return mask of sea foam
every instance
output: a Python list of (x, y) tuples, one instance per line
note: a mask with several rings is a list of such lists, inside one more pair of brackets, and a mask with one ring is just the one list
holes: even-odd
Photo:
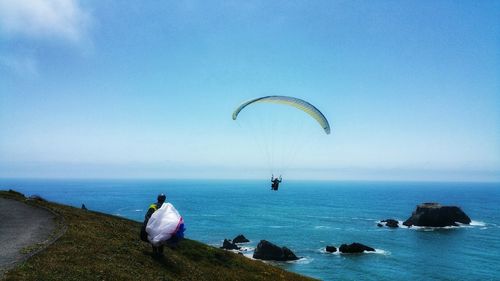
[[(379, 249), (375, 248), (375, 251), (365, 251), (362, 253), (367, 254), (378, 254), (382, 255), (387, 256), (391, 254), (390, 251), (382, 250), (384, 249)], [(339, 256), (340, 255), (345, 255), (338, 250), (338, 247), (336, 252), (327, 252), (325, 247), (319, 249), (317, 249), (317, 252), (323, 253), (323, 254)], [(348, 253), (347, 255), (349, 255)]]
[(485, 222), (472, 220), (470, 224), (470, 226), (478, 226), (482, 227), (486, 226), (486, 223)]
[[(416, 226), (414, 225), (410, 227), (403, 225), (404, 221), (400, 220), (397, 220), (399, 224), (399, 228), (406, 229), (416, 230), (421, 231), (426, 231), (443, 230), (452, 229), (465, 228), (482, 227), (479, 229), (487, 229), (487, 223), (486, 223), (482, 221), (476, 221), (472, 220), (470, 224), (466, 224), (458, 223), (457, 221), (458, 226), (433, 227), (421, 226)], [(377, 224), (385, 224), (379, 220), (375, 220), (374, 223)]]

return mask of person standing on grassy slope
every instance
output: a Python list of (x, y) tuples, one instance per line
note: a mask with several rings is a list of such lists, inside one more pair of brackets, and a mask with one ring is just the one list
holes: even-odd
[(163, 255), (163, 245), (166, 244), (170, 246), (176, 246), (179, 241), (184, 237), (184, 231), (185, 231), (183, 219), (171, 203), (165, 203), (166, 199), (166, 195), (162, 193), (158, 195), (156, 203), (151, 204), (145, 216), (144, 222), (142, 226), (140, 236), (142, 241), (151, 243), (154, 256), (158, 257)]
[[(157, 202), (150, 205), (145, 217), (141, 230), (141, 232), (140, 236), (142, 241), (149, 242), (148, 237), (148, 235), (146, 231), (146, 227), (153, 213), (160, 208), (166, 200), (166, 195), (162, 193), (160, 194), (159, 194), (157, 198)], [(162, 255), (163, 253), (163, 245), (156, 247), (152, 245), (154, 255)]]

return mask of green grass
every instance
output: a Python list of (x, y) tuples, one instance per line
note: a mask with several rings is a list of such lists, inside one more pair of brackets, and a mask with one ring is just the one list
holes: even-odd
[[(193, 240), (184, 239), (175, 250), (165, 247), (164, 257), (160, 259), (153, 258), (150, 245), (139, 240), (140, 223), (126, 219), (97, 212), (87, 211), (72, 207), (49, 202), (34, 200), (26, 200), (22, 194), (12, 192), (0, 191), (0, 196), (26, 202), (28, 204), (45, 207), (60, 215), (64, 220), (67, 230), (56, 242), (18, 266), (5, 274), (5, 280), (138, 280), (297, 280), (314, 280), (258, 261), (251, 260), (240, 255), (209, 246)], [(59, 228), (64, 226), (58, 224)]]

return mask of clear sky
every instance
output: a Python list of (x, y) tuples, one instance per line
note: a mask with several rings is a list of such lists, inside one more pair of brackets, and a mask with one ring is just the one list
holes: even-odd
[(0, 177), (93, 178), (260, 178), (269, 176), (259, 155), (263, 154), (244, 131), (231, 118), (232, 111), (242, 101), (264, 95), (288, 95), (308, 100), (327, 116), (332, 126), (332, 135), (318, 139), (286, 174), (290, 178), (338, 179), (500, 181), (500, 1), (224, 1), (0, 0)]

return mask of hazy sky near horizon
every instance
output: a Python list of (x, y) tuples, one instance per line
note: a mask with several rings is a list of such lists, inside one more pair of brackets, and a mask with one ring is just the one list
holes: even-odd
[(265, 95), (286, 95), (302, 98), (317, 106), (331, 121), (332, 135), (320, 137), (311, 149), (299, 156), (301, 162), (288, 170), (288, 178), (423, 180), (500, 180), (500, 1), (158, 1), (0, 0), (0, 177), (157, 178), (259, 178), (269, 176), (259, 156), (264, 154), (231, 118), (232, 110), (244, 100)]

